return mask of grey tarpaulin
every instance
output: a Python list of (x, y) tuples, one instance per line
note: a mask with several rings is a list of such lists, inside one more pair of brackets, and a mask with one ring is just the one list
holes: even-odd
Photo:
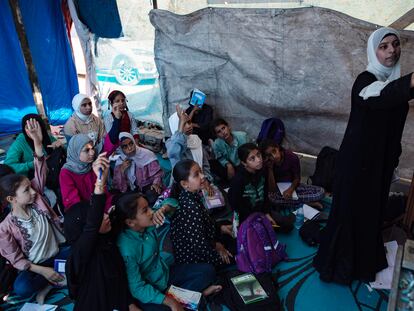
[[(366, 68), (366, 44), (369, 35), (377, 26), (331, 10), (318, 8), (282, 9), (234, 9), (206, 8), (187, 15), (179, 15), (163, 10), (152, 10), (149, 17), (156, 30), (155, 43), (155, 60), (160, 76), (161, 93), (164, 109), (164, 120), (175, 111), (175, 104), (187, 104), (190, 91), (196, 87), (208, 95), (207, 102), (215, 108), (216, 114), (227, 118), (234, 129), (247, 131), (251, 137), (256, 137), (263, 119), (273, 116), (279, 117), (285, 122), (287, 133), (287, 144), (294, 150), (316, 155), (324, 144), (339, 148), (349, 116), (351, 87), (356, 76)], [(403, 140), (403, 154), (400, 160), (400, 175), (410, 178), (414, 164), (414, 112), (411, 108), (406, 125)], [(403, 74), (414, 70), (414, 58), (411, 53), (414, 49), (414, 32), (402, 30), (402, 66)]]

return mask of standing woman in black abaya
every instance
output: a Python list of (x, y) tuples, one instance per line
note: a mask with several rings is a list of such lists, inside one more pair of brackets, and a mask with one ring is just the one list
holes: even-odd
[(320, 246), (314, 261), (314, 265), (323, 281), (348, 284), (353, 280), (374, 281), (376, 273), (388, 266), (381, 233), (381, 229), (393, 171), (397, 167), (401, 150), (401, 137), (409, 108), (408, 101), (414, 97), (414, 77), (410, 74), (400, 77), (400, 38), (398, 32), (390, 28), (380, 28), (370, 35), (367, 48), (368, 62), (367, 69), (358, 76), (353, 86), (351, 111), (346, 131), (338, 155), (333, 195), (333, 203), (327, 226), (322, 233)]

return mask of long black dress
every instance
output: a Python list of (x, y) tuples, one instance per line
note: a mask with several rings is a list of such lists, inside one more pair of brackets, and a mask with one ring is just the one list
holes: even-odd
[(411, 74), (389, 83), (381, 92), (380, 96), (364, 100), (359, 96), (360, 90), (378, 80), (374, 75), (366, 71), (358, 76), (352, 88), (352, 101), (351, 112), (344, 138), (342, 142), (338, 156), (333, 194), (333, 203), (328, 223), (322, 234), (319, 249), (314, 261), (314, 265), (322, 280), (348, 284), (355, 279), (366, 281), (373, 281), (377, 272), (387, 267), (387, 264), (381, 231), (384, 211), (387, 201), (393, 170), (398, 164), (399, 157), (401, 153), (401, 138), (409, 107), (408, 102), (413, 96), (410, 88)]

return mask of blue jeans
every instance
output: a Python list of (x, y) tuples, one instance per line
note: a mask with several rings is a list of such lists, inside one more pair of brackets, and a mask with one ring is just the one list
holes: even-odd
[[(24, 270), (19, 273), (14, 283), (14, 292), (15, 294), (24, 298), (27, 298), (31, 296), (47, 286), (49, 284), (47, 280), (41, 275), (28, 270)], [(60, 248), (58, 253), (55, 257), (50, 258), (43, 262), (38, 264), (39, 265), (47, 267), (54, 267), (54, 259), (61, 259), (66, 260), (69, 254), (70, 248), (69, 246), (64, 246)]]
[[(170, 266), (169, 285), (173, 285), (190, 290), (195, 291), (201, 292), (209, 286), (215, 281), (216, 277), (215, 269), (213, 265), (205, 263), (199, 263), (195, 264), (181, 264)], [(167, 311), (172, 309), (164, 305), (154, 304), (142, 304), (141, 302), (140, 307), (145, 311)]]

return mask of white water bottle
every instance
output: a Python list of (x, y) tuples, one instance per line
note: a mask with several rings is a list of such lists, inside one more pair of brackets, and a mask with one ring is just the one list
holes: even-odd
[(303, 224), (304, 222), (304, 214), (303, 205), (302, 205), (297, 209), (296, 213), (295, 228), (299, 230)]

